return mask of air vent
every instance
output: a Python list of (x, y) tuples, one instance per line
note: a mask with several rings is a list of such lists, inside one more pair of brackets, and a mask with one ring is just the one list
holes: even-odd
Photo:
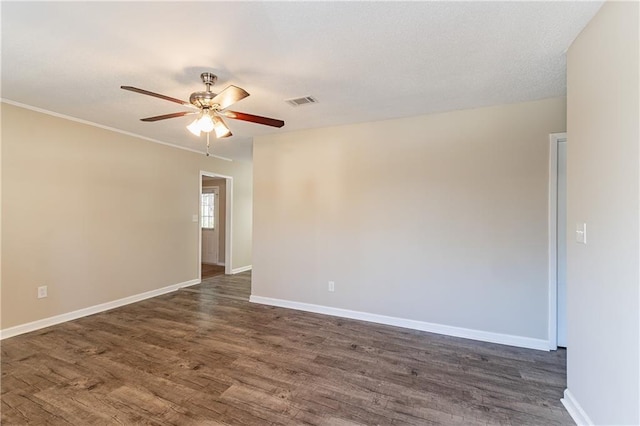
[(295, 107), (308, 104), (318, 103), (318, 100), (316, 99), (312, 96), (307, 96), (303, 97), (285, 100), (287, 103)]

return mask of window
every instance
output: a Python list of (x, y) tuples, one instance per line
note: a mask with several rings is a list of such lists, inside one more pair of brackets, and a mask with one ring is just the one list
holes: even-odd
[(214, 211), (215, 205), (215, 193), (202, 193), (201, 198), (201, 228), (214, 229), (215, 221)]

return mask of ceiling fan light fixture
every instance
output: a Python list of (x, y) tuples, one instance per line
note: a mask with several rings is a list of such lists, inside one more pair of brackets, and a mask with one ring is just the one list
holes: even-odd
[(204, 112), (203, 112), (202, 116), (199, 120), (198, 124), (200, 129), (200, 131), (208, 133), (211, 132), (214, 128), (214, 123), (212, 118), (209, 113), (206, 111)]
[(200, 136), (201, 132), (209, 133), (214, 129), (215, 125), (213, 119), (208, 111), (205, 110), (200, 116), (189, 125), (187, 127), (188, 130), (196, 136)]
[(231, 132), (230, 130), (225, 124), (222, 119), (216, 116), (214, 116), (214, 128), (216, 135), (217, 138), (221, 138), (225, 137), (230, 136)]
[(187, 129), (193, 134), (198, 137), (200, 136), (201, 132), (199, 124), (199, 118), (196, 118), (192, 123), (187, 126)]

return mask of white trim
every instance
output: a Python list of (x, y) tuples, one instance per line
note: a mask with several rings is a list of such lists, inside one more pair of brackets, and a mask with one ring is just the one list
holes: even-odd
[(229, 275), (234, 273), (232, 269), (232, 248), (233, 206), (233, 177), (212, 172), (203, 171), (201, 170), (199, 174), (198, 218), (198, 276), (201, 280), (202, 246), (202, 231), (200, 227), (200, 216), (201, 206), (200, 206), (203, 189), (202, 181), (204, 176), (208, 177), (221, 178), (226, 180), (225, 192), (226, 196), (225, 217), (225, 274)]
[(368, 313), (312, 304), (251, 295), (250, 302), (328, 315), (365, 321), (446, 335), (451, 336), (487, 342), (540, 350), (548, 350), (548, 340), (489, 332), (445, 325)]
[(225, 221), (225, 274), (232, 274), (232, 244), (233, 240), (232, 236), (233, 222), (233, 196), (234, 182), (232, 177), (227, 177), (225, 191), (226, 196)]
[[(202, 261), (201, 264), (207, 264), (220, 265), (219, 259), (220, 255), (219, 250), (219, 238), (220, 240), (219, 225), (220, 216), (219, 207), (219, 198), (220, 186), (202, 186), (202, 189), (200, 197), (200, 203), (202, 203), (202, 196), (205, 194), (214, 194), (214, 226), (211, 228), (206, 228), (202, 227), (202, 216), (199, 217), (201, 237), (204, 231), (210, 232), (215, 234), (216, 244), (217, 244), (216, 253), (216, 262), (208, 262)], [(200, 208), (199, 212), (202, 213), (202, 204), (200, 204)], [(226, 246), (226, 239), (225, 241), (225, 248)]]
[(252, 265), (249, 265), (241, 267), (237, 268), (234, 268), (231, 272), (232, 274), (236, 274), (251, 270), (252, 270)]
[(567, 133), (554, 133), (549, 135), (549, 196), (548, 203), (549, 207), (548, 214), (548, 294), (548, 350), (557, 350), (557, 201), (558, 163), (557, 161), (558, 143), (567, 140)]
[(225, 266), (225, 264), (221, 262), (201, 262), (201, 263), (206, 265), (221, 266)]
[(0, 340), (7, 338), (34, 331), (51, 326), (91, 315), (134, 303), (178, 290), (182, 288), (198, 284), (202, 281), (199, 278), (191, 280), (157, 289), (119, 299), (70, 312), (12, 327), (6, 329), (0, 330)]
[(594, 424), (581, 406), (577, 401), (569, 389), (565, 389), (564, 394), (564, 398), (560, 398), (562, 403), (572, 418), (578, 426), (590, 426)]
[[(71, 116), (66, 115), (21, 103), (0, 97), (0, 102), (6, 103), (15, 106), (36, 112), (56, 117), (102, 129), (145, 140), (167, 146), (200, 154), (205, 154), (205, 152), (167, 142), (162, 141), (112, 127), (103, 125), (93, 122)], [(220, 156), (213, 154), (208, 155), (222, 160), (231, 162), (233, 160), (229, 158)]]

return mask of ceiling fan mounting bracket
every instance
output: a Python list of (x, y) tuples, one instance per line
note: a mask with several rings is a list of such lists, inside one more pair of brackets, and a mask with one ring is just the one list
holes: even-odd
[(218, 77), (214, 74), (209, 72), (205, 72), (201, 74), (201, 78), (204, 84), (207, 85), (207, 91), (210, 91), (210, 86), (214, 85), (217, 81)]

